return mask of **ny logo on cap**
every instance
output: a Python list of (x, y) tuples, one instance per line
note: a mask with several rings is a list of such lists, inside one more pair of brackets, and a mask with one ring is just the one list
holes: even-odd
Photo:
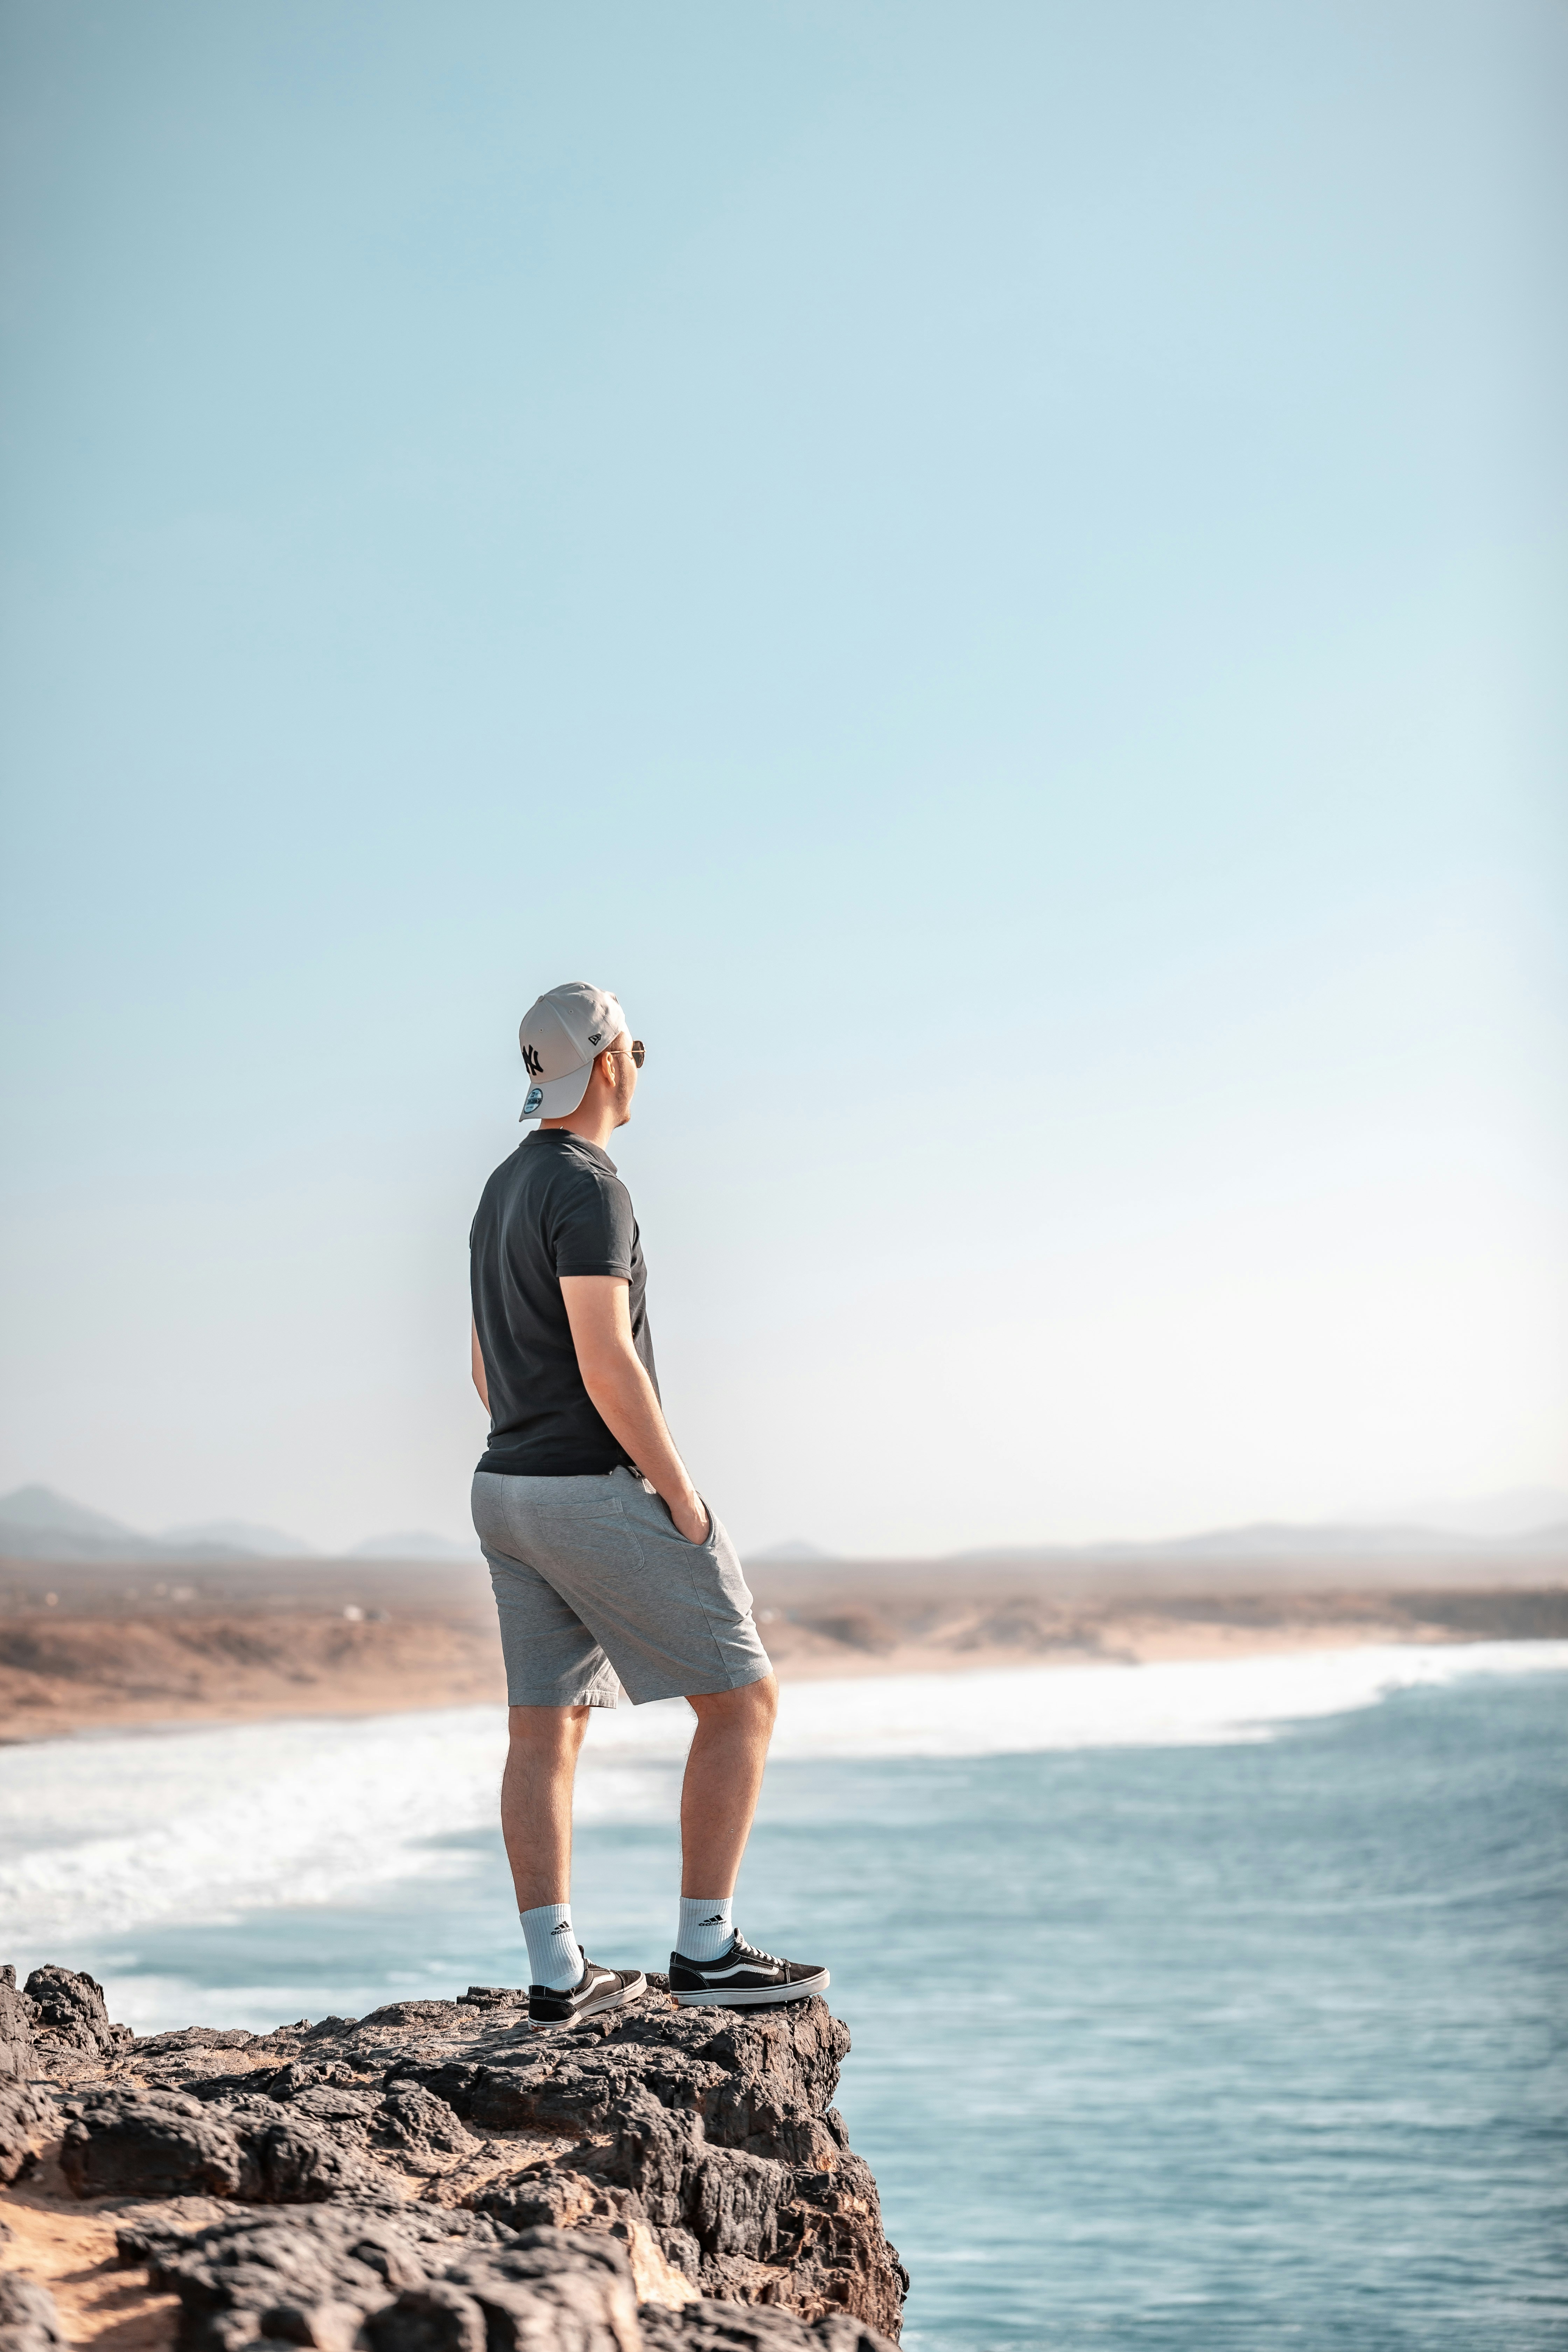
[(538, 1077), (542, 1072), (542, 1057), (536, 1048), (525, 1043), (521, 1048), (522, 1059), (531, 1076)]

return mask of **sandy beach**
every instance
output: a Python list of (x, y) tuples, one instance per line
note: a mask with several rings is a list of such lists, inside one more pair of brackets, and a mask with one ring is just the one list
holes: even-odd
[[(1434, 1555), (1428, 1558), (1185, 1560), (849, 1561), (755, 1565), (748, 1570), (763, 1635), (782, 1680), (1236, 1656), (1392, 1642), (1445, 1643), (1568, 1636), (1568, 1559)], [(0, 1738), (11, 1742), (86, 1731), (505, 1702), (493, 1607), (483, 1567), (422, 1563), (258, 1561), (196, 1569), (0, 1562)]]

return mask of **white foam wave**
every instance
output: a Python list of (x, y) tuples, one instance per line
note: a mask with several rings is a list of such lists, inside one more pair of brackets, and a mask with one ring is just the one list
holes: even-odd
[[(471, 1854), (443, 1843), (493, 1822), (505, 1727), (496, 1708), (467, 1708), (353, 1721), (303, 1720), (154, 1735), (112, 1735), (0, 1749), (0, 1913), (16, 1947), (37, 1950), (184, 1917), (216, 1923), (256, 1909), (343, 1901), (416, 1874), (436, 1882), (472, 1867)], [(1268, 1738), (1290, 1723), (1372, 1705), (1393, 1691), (1475, 1675), (1568, 1671), (1568, 1643), (1396, 1646), (1120, 1667), (1035, 1668), (786, 1685), (774, 1751), (779, 1759), (959, 1757), (1106, 1747), (1212, 1744)], [(692, 1717), (679, 1703), (595, 1716), (581, 1771), (579, 1813), (587, 1820), (633, 1820), (669, 1811)]]
[(1506, 1643), (1436, 1647), (1390, 1644), (1206, 1661), (1169, 1661), (1142, 1665), (1021, 1668), (960, 1675), (927, 1675), (857, 1682), (849, 1706), (837, 1702), (843, 1685), (823, 1682), (792, 1686), (785, 1691), (775, 1752), (782, 1756), (969, 1756), (1111, 1747), (1224, 1744), (1269, 1738), (1292, 1723), (1348, 1712), (1415, 1686), (1447, 1685), (1468, 1675), (1568, 1671), (1568, 1643)]

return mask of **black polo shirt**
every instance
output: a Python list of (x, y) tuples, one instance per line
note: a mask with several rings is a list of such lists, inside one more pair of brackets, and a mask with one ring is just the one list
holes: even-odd
[(594, 1407), (581, 1378), (560, 1286), (563, 1276), (614, 1276), (628, 1280), (632, 1341), (657, 1390), (658, 1384), (645, 1306), (646, 1268), (629, 1195), (606, 1152), (566, 1129), (538, 1129), (489, 1178), (470, 1233), (471, 1297), (489, 1397), (492, 1433), (479, 1469), (510, 1475), (567, 1476), (607, 1472), (630, 1459)]

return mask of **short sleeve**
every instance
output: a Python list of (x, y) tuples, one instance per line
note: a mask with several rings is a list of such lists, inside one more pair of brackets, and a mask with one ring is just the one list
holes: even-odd
[(616, 1179), (584, 1171), (562, 1190), (550, 1221), (549, 1241), (556, 1276), (608, 1276), (630, 1280), (635, 1228), (630, 1194)]

